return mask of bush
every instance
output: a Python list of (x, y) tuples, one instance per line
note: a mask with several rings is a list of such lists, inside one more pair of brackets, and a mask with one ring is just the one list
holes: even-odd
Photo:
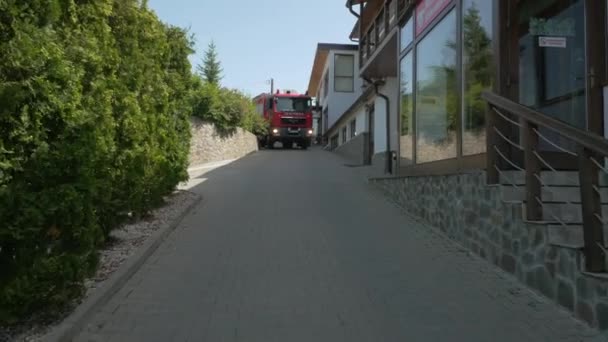
[(39, 310), (58, 308), (82, 292), (82, 280), (94, 271), (97, 261), (97, 250), (113, 228), (123, 221), (129, 211), (141, 215), (161, 202), (163, 197), (174, 189), (177, 183), (187, 178), (187, 165), (190, 134), (189, 123), (193, 83), (188, 55), (192, 53), (191, 41), (184, 30), (162, 24), (155, 15), (137, 0), (106, 0), (86, 1), (60, 0), (0, 0), (0, 145), (0, 295), (0, 323), (11, 323)]
[(264, 134), (267, 127), (266, 121), (256, 112), (252, 99), (239, 91), (220, 87), (211, 83), (202, 83), (202, 81), (195, 81), (198, 85), (194, 97), (194, 115), (204, 120), (215, 124), (220, 131), (226, 133), (232, 133), (238, 126), (255, 134)]

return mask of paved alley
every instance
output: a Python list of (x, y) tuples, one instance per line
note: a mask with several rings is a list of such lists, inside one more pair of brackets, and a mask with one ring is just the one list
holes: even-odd
[(524, 341), (592, 341), (596, 333), (553, 304), (532, 293), (505, 273), (471, 255), (456, 244), (410, 218), (370, 188), (361, 176), (361, 170), (344, 166), (346, 162), (332, 154), (314, 148), (308, 151), (294, 150), (262, 151), (216, 169), (198, 173), (192, 191), (202, 194), (203, 200), (103, 309), (78, 336), (77, 341), (264, 341), (296, 342), (417, 341), (517, 342)]

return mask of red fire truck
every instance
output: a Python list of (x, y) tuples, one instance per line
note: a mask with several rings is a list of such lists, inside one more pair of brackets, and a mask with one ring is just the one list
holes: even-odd
[(280, 92), (278, 89), (275, 94), (261, 94), (255, 98), (257, 112), (265, 118), (269, 123), (269, 129), (266, 135), (258, 137), (260, 145), (272, 150), (276, 142), (282, 142), (283, 148), (292, 148), (294, 143), (303, 149), (310, 147), (313, 133), (312, 114), (312, 100), (310, 96), (298, 94), (292, 91)]

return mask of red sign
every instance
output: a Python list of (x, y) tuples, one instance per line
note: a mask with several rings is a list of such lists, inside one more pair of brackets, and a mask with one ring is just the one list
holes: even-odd
[(422, 33), (427, 26), (451, 3), (451, 0), (421, 0), (416, 8), (416, 36)]

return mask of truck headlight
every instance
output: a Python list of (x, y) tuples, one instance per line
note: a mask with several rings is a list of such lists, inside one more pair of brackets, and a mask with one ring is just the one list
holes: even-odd
[(308, 135), (312, 135), (313, 134), (313, 130), (308, 130)]
[(278, 134), (279, 132), (280, 131), (276, 128), (275, 128), (272, 130), (273, 134)]

